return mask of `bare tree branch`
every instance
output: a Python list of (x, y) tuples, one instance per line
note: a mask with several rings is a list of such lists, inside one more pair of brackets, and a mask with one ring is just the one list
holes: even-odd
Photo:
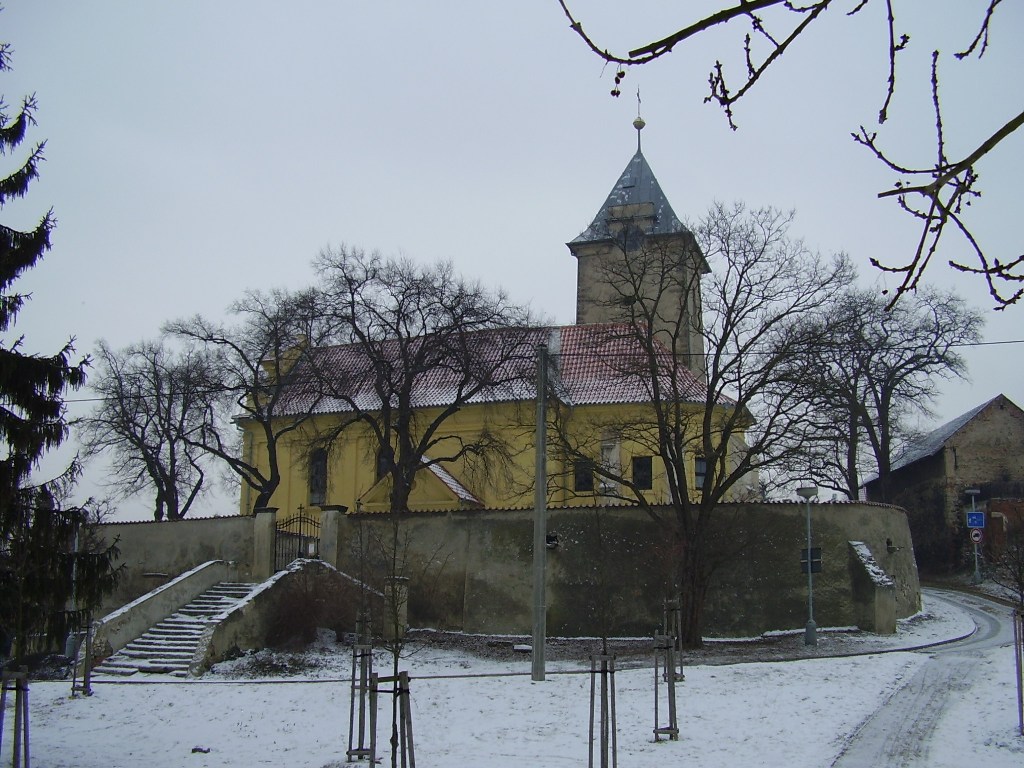
[(176, 352), (161, 341), (137, 343), (117, 352), (101, 341), (98, 352), (100, 368), (91, 387), (101, 399), (91, 413), (77, 422), (86, 458), (104, 457), (112, 462), (110, 481), (122, 498), (150, 488), (155, 494), (154, 518), (175, 520), (184, 517), (202, 489), (205, 477), (202, 467), (202, 456), (194, 441), (206, 429), (212, 403), (219, 395), (206, 361), (194, 348)]
[(323, 278), (322, 317), (331, 325), (333, 346), (313, 351), (297, 370), (310, 379), (324, 405), (339, 417), (337, 423), (318, 438), (329, 445), (357, 423), (370, 434), (375, 456), (369, 457), (389, 484), (390, 508), (396, 511), (407, 511), (414, 479), (419, 472), (459, 462), (483, 478), (507, 464), (509, 447), (498, 431), (485, 428), (471, 438), (452, 429), (452, 417), (475, 400), (532, 386), (534, 346), (538, 335), (528, 312), (510, 303), (504, 294), (492, 292), (458, 277), (449, 263), (424, 268), (407, 261), (390, 260), (354, 249), (341, 248), (322, 252), (316, 264)]
[[(610, 232), (599, 263), (600, 282), (612, 291), (603, 301), (611, 322), (595, 338), (588, 357), (600, 361), (608, 378), (633, 395), (634, 410), (599, 411), (559, 402), (551, 425), (557, 445), (571, 463), (578, 462), (608, 483), (582, 492), (633, 501), (661, 526), (676, 558), (675, 585), (684, 598), (684, 643), (699, 644), (704, 595), (712, 573), (724, 560), (712, 554), (708, 543), (726, 521), (720, 502), (755, 497), (777, 468), (788, 465), (801, 451), (808, 406), (796, 382), (806, 375), (807, 351), (820, 338), (806, 317), (823, 315), (852, 273), (844, 258), (824, 259), (788, 236), (791, 216), (774, 210), (716, 205), (693, 232), (672, 237), (645, 235), (638, 224), (626, 222), (619, 233)], [(616, 445), (632, 456), (651, 456), (668, 490), (651, 491), (613, 457)], [(695, 351), (690, 336), (696, 331), (703, 341)], [(694, 353), (705, 356), (699, 365), (690, 359)], [(704, 285), (701, 280), (707, 265), (712, 266)]]
[[(895, 197), (901, 210), (920, 222), (920, 233), (909, 260), (891, 267), (873, 258), (870, 262), (881, 271), (903, 276), (890, 301), (890, 306), (916, 287), (939, 249), (942, 234), (950, 222), (968, 244), (973, 262), (962, 258), (948, 260), (950, 268), (984, 278), (996, 310), (1015, 304), (1024, 296), (1024, 254), (990, 256), (964, 216), (964, 208), (978, 197), (976, 164), (999, 149), (1004, 140), (1024, 127), (1024, 112), (1011, 118), (957, 161), (947, 159), (938, 90), (938, 50), (934, 54), (931, 81), (936, 123), (937, 160), (932, 167), (914, 168), (891, 158), (879, 145), (877, 134), (862, 126), (852, 138), (869, 149), (875, 159), (902, 177), (891, 190), (881, 192), (879, 198)], [(614, 54), (584, 31), (582, 21), (571, 12), (568, 0), (558, 1), (573, 30), (601, 60), (618, 65), (612, 96), (620, 95), (619, 85), (628, 66), (647, 64), (672, 52), (676, 47), (738, 19), (749, 20), (752, 32), (744, 36), (742, 48), (746, 70), (739, 89), (730, 88), (721, 58), (712, 65), (708, 79), (710, 91), (704, 102), (714, 101), (721, 107), (731, 129), (736, 129), (734, 108), (797, 39), (808, 36), (811, 23), (832, 5), (832, 0), (809, 1), (801, 5), (793, 0), (757, 0), (728, 4), (665, 37), (637, 47), (625, 55)], [(885, 27), (888, 70), (884, 96), (876, 121), (886, 123), (897, 92), (897, 56), (909, 47), (910, 34), (898, 31), (894, 0), (878, 0), (885, 3)], [(987, 50), (995, 12), (1002, 0), (988, 0), (978, 31), (966, 48), (954, 55), (958, 61), (976, 53), (980, 59)], [(846, 15), (856, 15), (869, 5), (872, 0), (859, 0)], [(757, 41), (767, 44), (767, 52), (759, 58), (754, 50)], [(770, 30), (768, 15), (772, 25), (781, 24), (785, 31), (780, 34)], [(788, 22), (795, 13), (800, 21)]]
[[(256, 494), (252, 509), (266, 507), (280, 482), (279, 446), (285, 438), (300, 429), (316, 410), (319, 400), (316, 393), (300, 387), (300, 392), (307, 397), (297, 406), (293, 375), (297, 364), (309, 350), (324, 340), (326, 331), (319, 305), (311, 292), (274, 291), (268, 294), (252, 292), (231, 308), (242, 320), (234, 326), (211, 321), (199, 316), (166, 324), (166, 331), (173, 336), (203, 348), (209, 362), (210, 378), (217, 383), (219, 397), (210, 406), (212, 413), (199, 433), (188, 435), (187, 442), (219, 459)], [(239, 446), (236, 436), (238, 421), (252, 426), (251, 434), (259, 435), (261, 446)]]

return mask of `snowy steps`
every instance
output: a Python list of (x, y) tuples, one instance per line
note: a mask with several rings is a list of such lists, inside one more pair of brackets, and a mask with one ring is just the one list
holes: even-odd
[(186, 676), (204, 631), (219, 615), (249, 595), (257, 584), (225, 582), (214, 586), (122, 648), (92, 670), (96, 675), (129, 676), (140, 672), (169, 674), (180, 677)]

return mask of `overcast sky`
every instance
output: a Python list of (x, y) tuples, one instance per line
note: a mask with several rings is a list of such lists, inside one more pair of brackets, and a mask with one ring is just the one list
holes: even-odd
[[(560, 324), (575, 320), (575, 263), (565, 244), (587, 226), (635, 150), (636, 88), (641, 90), (645, 154), (679, 218), (695, 221), (715, 200), (796, 210), (794, 233), (822, 252), (849, 252), (866, 284), (878, 280), (867, 259), (903, 260), (920, 234), (913, 221), (876, 196), (895, 180), (849, 138), (860, 124), (872, 125), (883, 99), (887, 64), (884, 4), (877, 0), (852, 19), (844, 15), (856, 2), (842, 3), (738, 106), (734, 133), (716, 107), (704, 104), (708, 70), (718, 56), (736, 62), (744, 29), (738, 26), (626, 75), (619, 100), (609, 95), (614, 75), (572, 33), (556, 0), (491, 3), (469, 0), (429, 3), (197, 0), (167, 2), (4, 0), (0, 38), (14, 44), (13, 72), (0, 76), (0, 90), (10, 105), (34, 91), (40, 103), (32, 139), (47, 139), (46, 164), (26, 200), (6, 207), (3, 223), (27, 229), (52, 205), (58, 220), (52, 252), (16, 286), (34, 295), (16, 326), (31, 350), (50, 353), (72, 335), (85, 353), (101, 338), (116, 347), (154, 336), (168, 319), (199, 313), (217, 315), (247, 288), (299, 287), (316, 280), (309, 263), (322, 247), (344, 243), (427, 262), (450, 258), (464, 275), (498, 286)], [(950, 155), (964, 153), (1020, 109), (1024, 92), (1021, 4), (1000, 5), (985, 59), (956, 63), (950, 54), (967, 46), (977, 29), (986, 0), (937, 0), (895, 5), (912, 44), (900, 61), (898, 97), (882, 140), (909, 163), (927, 164), (935, 154), (928, 77), (931, 50), (939, 48)], [(1016, 135), (978, 166), (984, 195), (969, 214), (989, 253), (1019, 255), (1024, 136)], [(710, 4), (579, 0), (571, 5), (597, 41), (621, 52), (660, 37), (694, 19), (683, 14)], [(966, 349), (972, 382), (943, 384), (933, 427), (1002, 392), (1024, 407), (1024, 343)], [(988, 312), (987, 342), (1024, 339), (1024, 306), (993, 313), (983, 283), (943, 267), (948, 257), (965, 257), (964, 243), (953, 236), (928, 278)]]

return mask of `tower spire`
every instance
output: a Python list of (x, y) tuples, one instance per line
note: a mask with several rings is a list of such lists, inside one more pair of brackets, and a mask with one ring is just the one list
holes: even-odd
[(646, 124), (640, 113), (640, 107), (641, 101), (639, 87), (637, 90), (637, 116), (633, 123), (634, 128), (637, 130), (637, 152), (641, 153), (641, 133), (640, 133)]

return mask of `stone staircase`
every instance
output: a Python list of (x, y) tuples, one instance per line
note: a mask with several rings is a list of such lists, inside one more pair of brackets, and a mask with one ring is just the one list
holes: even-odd
[(216, 616), (248, 596), (257, 584), (224, 582), (216, 585), (112, 655), (92, 670), (94, 675), (128, 676), (141, 672), (169, 674), (185, 678), (199, 645), (200, 637)]

